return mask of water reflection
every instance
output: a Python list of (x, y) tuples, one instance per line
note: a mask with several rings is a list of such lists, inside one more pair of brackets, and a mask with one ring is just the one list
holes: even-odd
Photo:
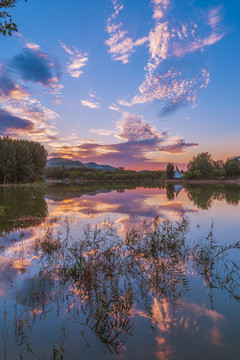
[(15, 230), (37, 225), (41, 223), (44, 218), (48, 215), (48, 210), (46, 202), (44, 198), (44, 190), (39, 189), (35, 188), (25, 187), (0, 187), (0, 232), (9, 232)]
[[(182, 332), (191, 337), (198, 335), (201, 339), (205, 331), (202, 318), (210, 320), (208, 341), (215, 346), (221, 346), (223, 337), (221, 323), (226, 317), (214, 309), (214, 298), (217, 291), (222, 291), (239, 303), (239, 281), (240, 271), (239, 262), (232, 262), (230, 251), (240, 249), (240, 242), (220, 247), (214, 240), (212, 231), (201, 241), (190, 242), (187, 237), (189, 224), (187, 217), (174, 224), (156, 218), (150, 229), (143, 223), (141, 227), (133, 228), (123, 239), (118, 236), (114, 224), (105, 222), (96, 227), (88, 226), (79, 230), (79, 240), (72, 240), (69, 221), (59, 221), (61, 232), (53, 221), (47, 222), (45, 232), (36, 238), (31, 247), (19, 249), (19, 261), (13, 268), (18, 276), (15, 280), (15, 289), (11, 297), (14, 302), (14, 312), (11, 316), (11, 309), (5, 309), (4, 325), (2, 329), (6, 352), (12, 359), (14, 354), (9, 344), (7, 327), (13, 330), (16, 343), (15, 353), (24, 359), (43, 355), (46, 350), (49, 357), (49, 347), (56, 359), (63, 359), (66, 355), (66, 344), (64, 344), (67, 333), (72, 335), (72, 324), (77, 325), (79, 335), (88, 345), (92, 335), (113, 354), (123, 353), (129, 336), (134, 334), (136, 318), (149, 321), (155, 334), (156, 346), (151, 358), (170, 359), (175, 352), (171, 342), (172, 337)], [(63, 318), (66, 324), (59, 329), (63, 343), (47, 342), (47, 346), (42, 344), (41, 354), (35, 348), (36, 334), (38, 327), (50, 320), (56, 322)], [(186, 300), (186, 295), (192, 288), (192, 278), (197, 278), (202, 287), (208, 290), (211, 308)], [(31, 260), (33, 267), (27, 274), (21, 271), (21, 267), (27, 260)], [(71, 359), (77, 356), (68, 349)], [(16, 248), (11, 252), (16, 253)]]
[[(238, 342), (232, 334), (239, 333), (240, 310), (237, 306), (240, 299), (238, 242), (231, 244), (235, 240), (239, 240), (239, 211), (240, 187), (230, 186), (170, 185), (166, 187), (129, 189), (124, 185), (99, 187), (95, 184), (90, 187), (54, 186), (43, 189), (23, 188), (0, 188), (0, 224), (2, 233), (0, 237), (0, 302), (1, 348), (6, 359), (20, 358), (27, 359), (78, 359), (80, 349), (83, 359), (99, 358), (99, 353), (105, 353), (105, 358), (110, 359), (120, 356), (126, 359), (137, 359), (181, 360), (187, 358), (191, 352), (197, 360), (206, 354), (205, 358), (225, 359), (230, 350), (232, 359), (238, 359)], [(215, 240), (212, 231), (219, 231), (217, 219), (221, 222), (220, 234), (228, 234), (220, 240), (228, 245), (219, 246)], [(214, 214), (214, 226), (211, 231), (209, 224)], [(208, 236), (201, 238), (206, 229)]]
[(0, 187), (0, 232), (9, 232), (26, 228), (40, 224), (48, 214), (48, 210), (52, 216), (62, 216), (69, 215), (69, 217), (88, 219), (102, 213), (123, 215), (115, 219), (120, 222), (126, 223), (126, 217), (130, 226), (136, 224), (140, 220), (147, 218), (151, 219), (155, 217), (169, 218), (171, 220), (176, 220), (180, 217), (194, 212), (198, 212), (198, 209), (210, 209), (215, 201), (225, 201), (229, 204), (236, 205), (240, 202), (240, 186), (220, 184), (216, 185), (208, 185), (186, 184), (184, 186), (171, 184), (166, 186), (162, 185), (158, 187), (149, 187), (149, 184), (101, 184), (58, 186), (48, 186), (44, 188), (30, 187)]
[[(133, 190), (126, 188), (124, 192), (114, 190), (107, 192), (100, 190), (92, 196), (91, 192), (86, 193), (81, 196), (78, 192), (71, 192), (67, 189), (59, 195), (54, 193), (54, 191), (46, 194), (46, 198), (48, 203), (50, 213), (54, 216), (66, 216), (84, 221), (89, 220), (96, 223), (108, 217), (116, 222), (119, 227), (119, 231), (123, 234), (132, 227), (145, 220), (151, 223), (152, 219), (156, 217), (167, 218), (171, 220), (176, 220), (183, 216), (191, 213), (198, 212), (197, 206), (192, 206), (184, 194), (180, 198), (179, 189), (175, 193), (175, 189), (172, 185), (171, 191), (176, 195), (174, 200), (169, 200), (165, 188), (145, 188), (141, 187)], [(178, 199), (175, 198), (178, 193)]]
[(185, 190), (186, 189), (189, 200), (193, 202), (197, 206), (202, 209), (208, 209), (212, 206), (214, 201), (218, 200), (225, 201), (229, 204), (234, 205), (238, 205), (240, 201), (240, 185), (231, 185), (217, 184), (213, 185), (209, 184), (205, 185), (187, 184), (189, 185), (184, 185)]

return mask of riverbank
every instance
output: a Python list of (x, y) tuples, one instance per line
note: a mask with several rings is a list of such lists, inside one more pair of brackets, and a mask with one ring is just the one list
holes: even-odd
[(41, 187), (43, 188), (49, 186), (49, 184), (48, 183), (44, 183), (40, 182), (38, 183), (21, 183), (5, 184), (0, 184), (0, 187), (32, 187), (41, 188)]
[(205, 185), (212, 184), (231, 184), (240, 185), (240, 178), (236, 179), (225, 179), (221, 180), (215, 179), (205, 179), (193, 180), (171, 179), (143, 179), (135, 180), (137, 179), (129, 180), (99, 180), (83, 180), (79, 181), (69, 180), (50, 180), (45, 183), (37, 183), (15, 184), (0, 184), (0, 187), (34, 187), (43, 188), (54, 185), (82, 185), (86, 186), (88, 184), (119, 184), (133, 183), (138, 184), (149, 184), (153, 185), (153, 184), (157, 185), (162, 184), (166, 185), (169, 184), (178, 184), (182, 185), (187, 184), (207, 184)]
[(180, 180), (182, 179), (176, 180), (177, 179), (169, 180), (164, 180), (164, 183), (179, 184), (207, 184), (233, 184), (240, 185), (240, 178), (236, 179), (226, 179), (222, 180), (214, 179), (208, 179), (190, 180)]

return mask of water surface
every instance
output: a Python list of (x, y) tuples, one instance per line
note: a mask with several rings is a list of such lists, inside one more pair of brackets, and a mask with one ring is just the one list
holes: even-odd
[(240, 187), (223, 185), (195, 185), (158, 187), (99, 185), (87, 186), (53, 186), (40, 188), (18, 187), (0, 188), (0, 269), (0, 324), (1, 328), (0, 359), (94, 359), (105, 358), (177, 360), (192, 358), (199, 359), (238, 359), (240, 327), (239, 256), (238, 244), (240, 229)]

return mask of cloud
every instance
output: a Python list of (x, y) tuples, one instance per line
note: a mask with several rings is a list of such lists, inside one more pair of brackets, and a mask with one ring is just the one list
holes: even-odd
[(120, 99), (117, 101), (119, 105), (127, 107), (131, 107), (132, 105), (132, 103), (128, 101), (121, 99)]
[(26, 119), (23, 119), (19, 117), (11, 115), (11, 114), (4, 110), (0, 108), (0, 134), (3, 135), (7, 135), (14, 130), (18, 131), (19, 130), (27, 131), (31, 131), (35, 128), (32, 122)]
[[(41, 102), (34, 98), (30, 98), (25, 100), (9, 102), (4, 105), (4, 109), (13, 115), (29, 120), (34, 125), (34, 129), (30, 132), (24, 131), (21, 133), (18, 132), (15, 136), (23, 136), (38, 141), (44, 141), (55, 140), (57, 137), (57, 132), (55, 128), (55, 122), (60, 116), (55, 112), (41, 104)], [(11, 135), (14, 136), (14, 134)]]
[(86, 106), (90, 108), (91, 109), (96, 109), (100, 107), (100, 103), (95, 101), (89, 100), (81, 100), (81, 104), (84, 106)]
[[(161, 155), (163, 152), (174, 153), (181, 153), (187, 148), (198, 145), (193, 143), (188, 143), (181, 139), (175, 139), (172, 141), (168, 137), (166, 132), (161, 134), (150, 124), (141, 117), (134, 114), (124, 113), (122, 119), (117, 125), (119, 132), (117, 137), (124, 140), (123, 142), (112, 144), (102, 144), (95, 141), (78, 143), (79, 144), (53, 144), (53, 150), (50, 155), (53, 156), (63, 156), (68, 158), (81, 159), (86, 159), (89, 161), (97, 161), (101, 163), (108, 163), (117, 166), (125, 166), (133, 168), (139, 167), (144, 168), (148, 166), (148, 163), (151, 163), (152, 155), (153, 153), (156, 159), (158, 156), (160, 162)], [(156, 165), (159, 161), (155, 161)]]
[(119, 112), (121, 111), (119, 107), (117, 105), (113, 104), (108, 107), (109, 109), (114, 111)]
[(34, 83), (38, 83), (43, 85), (47, 87), (55, 87), (58, 82), (60, 76), (58, 66), (50, 59), (48, 55), (42, 52), (36, 47), (27, 48), (23, 48), (21, 53), (17, 55), (12, 59), (10, 63), (13, 68), (19, 73), (22, 79), (33, 82)]
[[(159, 65), (160, 61), (164, 60), (167, 58), (168, 54), (169, 41), (171, 37), (168, 24), (169, 23), (165, 22), (163, 23), (157, 23), (155, 27), (150, 31), (149, 36), (149, 52), (151, 57), (150, 61), (154, 60), (156, 63), (154, 67), (155, 68)], [(152, 63), (148, 63), (148, 67), (152, 69)]]
[(0, 65), (0, 101), (1, 105), (0, 114), (0, 131), (3, 136), (22, 137), (38, 141), (51, 141), (57, 139), (57, 133), (55, 129), (55, 121), (60, 117), (57, 113), (42, 105), (42, 103), (33, 97), (31, 97), (29, 92), (23, 87), (16, 83), (10, 76), (7, 69)]
[(153, 75), (148, 75), (143, 83), (139, 88), (140, 95), (136, 95), (133, 99), (131, 103), (136, 104), (148, 102), (151, 102), (155, 100), (165, 100), (169, 104), (169, 100), (179, 104), (182, 100), (185, 103), (195, 102), (197, 90), (202, 86), (206, 86), (206, 81), (210, 80), (206, 77), (206, 73), (199, 69), (197, 74), (197, 70), (196, 68), (192, 74), (190, 69), (182, 67), (181, 71), (176, 68), (172, 67), (166, 72), (160, 73)]
[(0, 102), (9, 101), (7, 100), (13, 99), (17, 100), (26, 98), (29, 94), (26, 89), (19, 85), (15, 83), (14, 82), (7, 73), (6, 71), (2, 70), (1, 71), (1, 66), (0, 69)]
[(81, 100), (81, 104), (84, 106), (86, 106), (91, 109), (96, 109), (100, 108), (100, 104), (101, 98), (97, 97), (95, 92), (91, 90), (88, 93), (88, 95), (89, 99), (83, 100)]
[(35, 99), (31, 98), (31, 99), (16, 101), (11, 101), (3, 104), (2, 115), (1, 119), (5, 120), (0, 122), (5, 125), (1, 129), (4, 135), (15, 137), (22, 137), (41, 142), (56, 140), (57, 138), (57, 133), (55, 129), (54, 122), (59, 116), (59, 115), (47, 108), (43, 106), (40, 102)]
[[(216, 7), (208, 11), (207, 22), (210, 28), (210, 34), (204, 37), (200, 37), (195, 35), (195, 31), (193, 32), (191, 37), (185, 35), (185, 40), (183, 44), (181, 43), (176, 45), (174, 51), (174, 55), (181, 57), (188, 53), (194, 52), (199, 50), (203, 51), (206, 46), (212, 45), (219, 41), (225, 36), (225, 32), (220, 25), (222, 21), (222, 17), (220, 14), (221, 7)], [(197, 29), (197, 23), (195, 27)]]
[(123, 10), (124, 6), (120, 1), (116, 0), (112, 0), (112, 13), (108, 18), (107, 23), (106, 30), (110, 36), (108, 40), (105, 41), (105, 43), (109, 48), (108, 52), (109, 52), (113, 61), (120, 61), (124, 64), (127, 64), (130, 60), (131, 55), (135, 52), (135, 48), (142, 45), (147, 41), (147, 37), (140, 38), (135, 41), (130, 37), (128, 35), (128, 31), (123, 29), (123, 24), (116, 20), (120, 12)]
[(139, 140), (152, 139), (157, 138), (158, 140), (161, 136), (161, 135), (157, 133), (156, 129), (149, 123), (144, 120), (142, 116), (137, 116), (137, 115), (126, 112), (124, 114), (123, 112), (122, 121), (118, 122), (117, 126), (120, 131), (120, 132), (117, 136), (118, 138), (130, 141), (135, 141)]
[(198, 143), (187, 143), (182, 139), (176, 139), (171, 143), (161, 147), (161, 151), (168, 153), (181, 153), (185, 148), (190, 147), (197, 147), (198, 145)]
[(168, 103), (163, 107), (159, 113), (160, 118), (161, 117), (165, 117), (173, 113), (178, 110), (178, 109), (187, 105), (193, 100), (191, 97), (189, 98), (188, 99), (186, 94), (182, 94), (184, 95), (180, 95), (179, 97), (172, 101)]
[(153, 12), (153, 19), (158, 20), (159, 20), (163, 17), (166, 10), (170, 3), (170, 1), (168, 0), (152, 0)]
[(128, 32), (122, 29), (123, 25), (122, 23), (116, 24), (115, 20), (124, 6), (117, 0), (112, 0), (113, 10), (107, 21), (106, 31), (110, 34), (110, 38), (104, 42), (109, 48), (109, 52), (113, 60), (116, 61), (118, 60), (123, 62), (125, 64), (129, 62), (129, 58), (133, 50), (134, 45), (132, 39), (126, 36)]
[[(163, 23), (157, 23), (156, 25), (146, 36), (138, 38), (135, 40), (128, 35), (128, 31), (123, 28), (123, 23), (116, 20), (120, 13), (124, 9), (124, 5), (120, 1), (116, 0), (112, 0), (112, 13), (108, 18), (107, 23), (106, 30), (110, 35), (109, 39), (104, 42), (109, 48), (109, 52), (113, 61), (121, 61), (123, 64), (127, 64), (130, 60), (131, 55), (136, 51), (136, 48), (145, 44), (149, 46), (149, 50), (152, 58), (156, 60), (157, 55), (163, 56), (165, 59), (167, 50), (167, 43), (169, 39), (170, 35), (168, 28), (167, 22)], [(153, 17), (156, 21), (163, 17), (163, 13), (166, 9), (168, 5), (169, 1), (167, 0), (152, 0), (153, 10)]]
[(222, 26), (221, 7), (214, 7), (206, 10), (198, 8), (194, 3), (184, 0), (180, 2), (177, 0), (152, 0), (151, 3), (153, 11), (151, 28), (144, 36), (134, 39), (128, 35), (128, 31), (123, 28), (123, 23), (118, 19), (124, 9), (124, 4), (117, 0), (112, 0), (113, 9), (111, 15), (108, 17), (106, 31), (110, 34), (110, 38), (105, 42), (108, 46), (113, 61), (119, 60), (125, 64), (129, 62), (131, 56), (136, 50), (137, 46), (145, 46), (149, 52), (149, 57), (144, 68), (145, 70), (145, 76), (143, 81), (139, 86), (139, 92), (129, 101), (121, 100), (117, 102), (123, 106), (128, 106), (156, 101), (161, 101), (163, 106), (160, 116), (166, 116), (172, 113), (181, 107), (195, 102), (200, 90), (208, 86), (209, 80), (209, 73), (204, 63), (204, 58), (199, 56), (193, 58), (193, 54), (200, 49), (202, 55), (204, 48), (214, 44), (222, 39), (226, 33)]
[(28, 43), (27, 42), (26, 47), (33, 50), (39, 50), (40, 48), (41, 47), (37, 44), (32, 43)]
[(105, 41), (106, 45), (110, 46), (109, 47), (109, 52), (112, 56), (112, 59), (116, 61), (118, 60), (125, 64), (129, 62), (130, 57), (134, 51), (134, 44), (131, 38), (125, 36), (128, 32), (119, 30), (115, 32), (110, 36), (109, 40)]
[(114, 133), (115, 132), (111, 130), (101, 129), (90, 129), (90, 132), (98, 135), (104, 136), (108, 136)]
[(80, 77), (81, 74), (83, 74), (82, 68), (87, 65), (88, 59), (88, 53), (82, 53), (75, 47), (72, 49), (68, 48), (65, 44), (61, 42), (61, 45), (62, 47), (70, 57), (70, 60), (67, 64), (67, 70), (72, 77), (76, 78)]

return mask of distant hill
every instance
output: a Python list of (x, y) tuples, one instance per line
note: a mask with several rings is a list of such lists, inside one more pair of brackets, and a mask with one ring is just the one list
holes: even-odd
[(62, 158), (52, 158), (47, 161), (47, 166), (50, 167), (63, 167), (63, 166), (67, 168), (74, 167), (84, 167), (84, 165), (83, 163), (79, 161), (75, 161)]
[(73, 167), (77, 167), (92, 168), (104, 171), (114, 171), (117, 169), (116, 168), (109, 165), (99, 165), (93, 162), (90, 162), (85, 164), (80, 161), (68, 160), (69, 159), (59, 158), (52, 158), (47, 161), (47, 167), (63, 167), (68, 168)]
[(91, 163), (85, 163), (84, 166), (90, 168), (94, 168), (99, 170), (110, 171), (115, 171), (116, 169), (116, 168), (109, 165), (99, 165), (93, 162), (89, 162)]

